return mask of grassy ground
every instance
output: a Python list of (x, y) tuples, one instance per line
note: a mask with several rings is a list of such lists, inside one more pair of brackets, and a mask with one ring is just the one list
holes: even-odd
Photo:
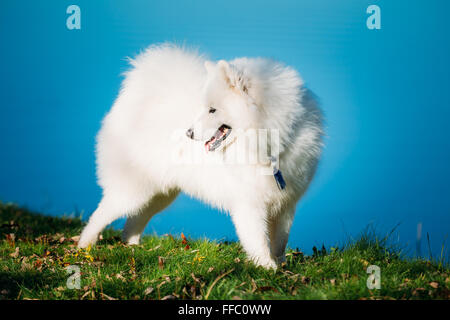
[[(297, 250), (288, 250), (286, 264), (276, 272), (257, 267), (247, 260), (239, 243), (222, 243), (171, 236), (155, 237), (145, 237), (140, 246), (126, 246), (120, 240), (120, 232), (112, 230), (106, 230), (97, 246), (84, 250), (76, 249), (76, 241), (83, 224), (79, 219), (48, 217), (31, 213), (25, 209), (0, 203), (0, 299), (450, 299), (450, 271), (448, 267), (435, 262), (407, 259), (386, 246), (385, 241), (367, 233), (358, 240), (341, 248), (335, 248), (315, 250), (313, 256), (307, 256)], [(368, 289), (366, 284), (368, 276), (366, 268), (370, 265), (378, 265), (381, 270), (381, 289)], [(67, 283), (69, 276), (66, 269), (72, 265), (80, 268), (80, 289), (69, 289)]]

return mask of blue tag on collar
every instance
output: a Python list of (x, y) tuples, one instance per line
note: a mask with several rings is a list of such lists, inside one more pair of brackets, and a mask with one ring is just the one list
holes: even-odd
[(273, 174), (279, 189), (281, 190), (285, 189), (286, 185), (286, 183), (282, 175), (281, 170), (278, 169), (279, 166), (278, 159), (274, 157), (271, 157), (271, 161), (273, 170)]
[(275, 174), (274, 172), (274, 177), (280, 190), (281, 190), (285, 189), (286, 185), (286, 183), (284, 179), (280, 170), (277, 170)]

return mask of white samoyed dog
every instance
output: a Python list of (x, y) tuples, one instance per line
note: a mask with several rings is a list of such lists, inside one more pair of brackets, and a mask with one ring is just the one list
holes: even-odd
[(99, 183), (103, 190), (103, 197), (82, 233), (78, 245), (83, 248), (95, 243), (100, 232), (109, 224), (121, 216), (127, 216), (122, 238), (129, 244), (138, 244), (143, 230), (150, 219), (169, 205), (181, 191), (230, 214), (240, 241), (249, 258), (259, 265), (272, 269), (285, 259), (285, 250), (297, 203), (313, 178), (321, 152), (323, 131), (321, 114), (314, 95), (307, 89), (298, 73), (291, 68), (273, 60), (261, 58), (240, 58), (230, 61), (211, 62), (193, 50), (166, 43), (150, 47), (131, 61), (132, 69), (126, 72), (120, 93), (111, 109), (104, 119), (97, 137), (97, 173)]

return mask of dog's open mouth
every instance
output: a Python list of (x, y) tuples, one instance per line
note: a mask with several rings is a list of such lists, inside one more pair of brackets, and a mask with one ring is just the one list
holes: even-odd
[(230, 134), (232, 129), (230, 126), (223, 124), (218, 129), (214, 135), (205, 143), (205, 147), (206, 151), (212, 151), (216, 150), (229, 135)]

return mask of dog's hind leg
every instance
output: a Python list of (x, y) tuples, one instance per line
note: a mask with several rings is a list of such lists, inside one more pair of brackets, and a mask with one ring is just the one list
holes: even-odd
[(171, 204), (174, 199), (175, 199), (179, 192), (178, 190), (172, 190), (168, 193), (159, 193), (152, 197), (148, 203), (141, 211), (134, 215), (128, 217), (124, 228), (122, 237), (124, 241), (128, 244), (139, 244), (141, 235), (150, 219), (156, 214), (164, 209)]
[(89, 220), (88, 223), (81, 233), (80, 238), (78, 245), (79, 248), (85, 248), (96, 243), (98, 238), (99, 233), (109, 224), (121, 216), (126, 213), (124, 211), (111, 204), (114, 202), (110, 202), (106, 196), (100, 202), (96, 210), (94, 211)]
[(121, 192), (112, 193), (110, 192), (106, 193), (100, 202), (97, 208), (91, 216), (87, 225), (82, 231), (78, 245), (78, 247), (83, 248), (87, 247), (92, 244), (95, 244), (100, 233), (105, 227), (115, 220), (125, 215), (132, 216), (140, 212), (141, 209), (144, 208), (150, 197), (147, 193), (143, 193), (133, 192), (124, 188)]

